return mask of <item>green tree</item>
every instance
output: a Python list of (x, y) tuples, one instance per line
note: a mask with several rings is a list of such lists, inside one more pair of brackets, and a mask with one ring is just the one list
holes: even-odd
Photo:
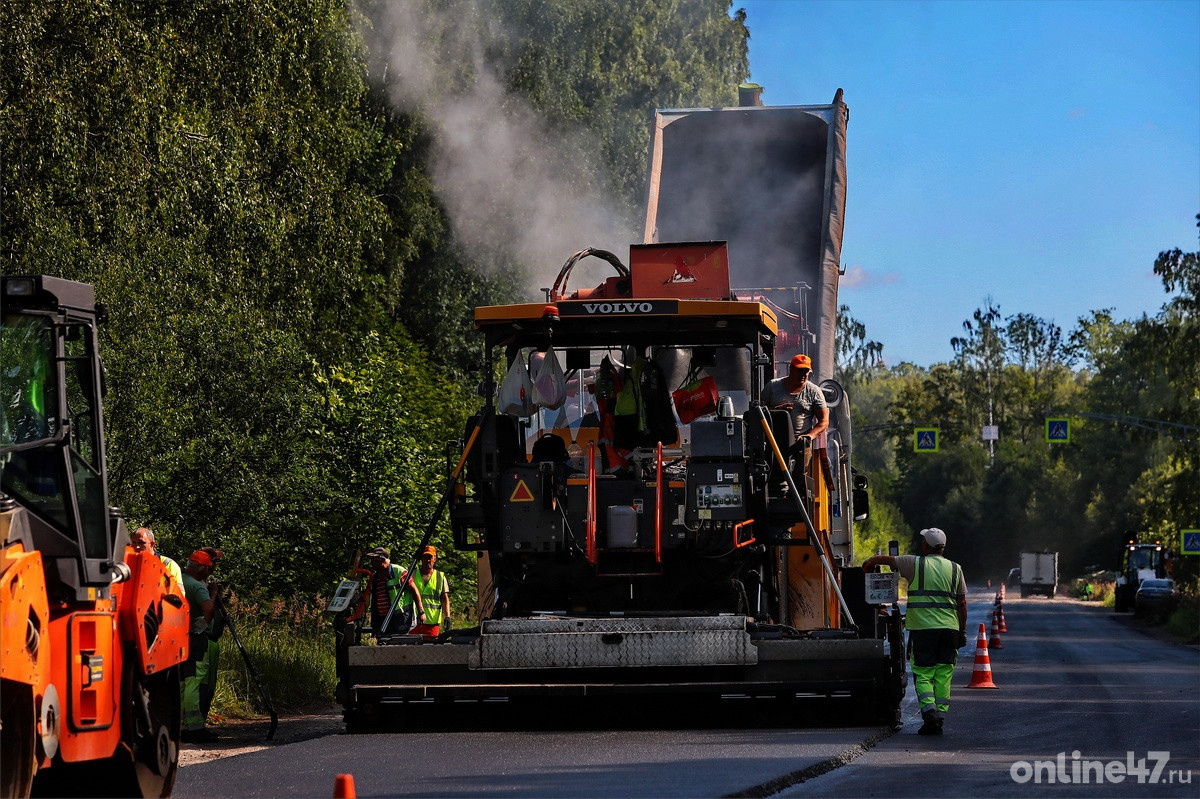
[[(881, 488), (869, 483), (868, 492), (870, 507), (870, 517), (854, 526), (854, 543), (856, 560), (860, 562), (875, 554), (888, 554), (888, 543), (893, 540), (899, 542), (901, 554), (909, 553), (914, 533), (906, 524), (898, 508), (887, 499), (888, 491), (886, 485)], [(880, 480), (887, 479), (882, 474), (875, 479)]]
[[(407, 568), (447, 482), (446, 442), (462, 437), (467, 415), (473, 401), (464, 388), (428, 365), (428, 357), (421, 347), (401, 336), (385, 337), (371, 332), (365, 337), (355, 362), (336, 367), (316, 378), (325, 395), (324, 456), (321, 477), (333, 487), (343, 486), (350, 490), (334, 492), (319, 521), (334, 533), (322, 538), (342, 542), (342, 549), (332, 560), (341, 563), (356, 549), (366, 550), (381, 545), (391, 548), (396, 561)], [(474, 556), (452, 551), (448, 537), (440, 530), (431, 541), (439, 550), (440, 567), (456, 575), (473, 572)], [(475, 595), (473, 581), (453, 581), (456, 606)]]
[(854, 387), (864, 373), (882, 364), (883, 358), (883, 344), (867, 338), (865, 325), (852, 316), (849, 306), (843, 304), (839, 306), (836, 324), (836, 357), (835, 378), (842, 382), (848, 390)]
[(609, 176), (605, 189), (623, 200), (630, 212), (638, 213), (644, 196), (645, 167), (649, 143), (648, 112), (655, 108), (736, 105), (736, 87), (748, 77), (748, 37), (743, 10), (730, 17), (728, 0), (626, 0), (599, 3), (582, 0), (513, 0), (492, 7), (513, 33), (498, 43), (495, 53), (511, 89), (526, 97), (549, 123), (568, 132), (577, 125), (591, 132), (599, 143), (603, 173)]
[(158, 526), (166, 550), (183, 556), (198, 543), (217, 543), (232, 555), (224, 567), (240, 584), (292, 591), (341, 564), (341, 548), (317, 522), (337, 487), (321, 482), (323, 397), (314, 378), (344, 360), (353, 360), (364, 329), (389, 323), (380, 289), (390, 272), (402, 266), (407, 238), (379, 197), (399, 163), (405, 142), (388, 135), (368, 99), (364, 51), (344, 3), (327, 0), (153, 4), (85, 0), (73, 3), (0, 5), (0, 118), (4, 121), (1, 267), (7, 272), (43, 272), (92, 282), (113, 313), (103, 332), (108, 379), (108, 423), (115, 498), (133, 520)]

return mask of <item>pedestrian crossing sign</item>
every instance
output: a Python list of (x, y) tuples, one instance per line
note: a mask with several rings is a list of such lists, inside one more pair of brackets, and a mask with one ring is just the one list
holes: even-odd
[(917, 427), (914, 433), (914, 452), (938, 452), (940, 447), (939, 434), (939, 429), (934, 427)]
[(1070, 428), (1069, 419), (1065, 417), (1048, 417), (1045, 421), (1045, 441), (1052, 443), (1069, 443), (1070, 439)]
[(1200, 555), (1200, 529), (1181, 530), (1181, 554), (1194, 555)]

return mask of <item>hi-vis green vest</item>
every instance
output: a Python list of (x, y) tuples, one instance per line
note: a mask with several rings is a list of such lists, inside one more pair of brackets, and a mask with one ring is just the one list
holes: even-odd
[[(440, 571), (433, 569), (427, 579), (419, 570), (412, 576), (412, 582), (421, 597), (425, 616), (425, 625), (440, 625), (442, 621), (441, 595), (449, 590), (445, 577)], [(406, 594), (404, 600), (407, 604), (411, 604), (412, 600), (410, 595)]]
[(909, 630), (932, 629), (945, 629), (958, 630), (957, 597), (962, 581), (962, 573), (958, 565), (940, 556), (917, 556), (915, 567), (915, 578), (909, 587), (906, 617), (906, 626)]
[(403, 581), (404, 573), (404, 569), (396, 564), (389, 564), (389, 575), (386, 581), (386, 585), (389, 601), (393, 607), (396, 605), (396, 599)]

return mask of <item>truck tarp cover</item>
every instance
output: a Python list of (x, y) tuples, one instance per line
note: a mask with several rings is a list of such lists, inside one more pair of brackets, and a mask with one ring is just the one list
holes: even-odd
[(816, 333), (815, 372), (822, 379), (832, 376), (838, 281), (846, 192), (845, 136), (849, 110), (838, 98), (832, 105), (669, 110), (656, 111), (652, 143), (644, 242), (728, 240), (731, 275), (735, 288), (782, 287), (805, 283), (813, 289), (815, 300), (810, 328)]

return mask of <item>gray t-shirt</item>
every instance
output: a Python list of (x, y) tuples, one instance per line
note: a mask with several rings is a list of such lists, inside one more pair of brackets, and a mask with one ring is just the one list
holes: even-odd
[(768, 409), (787, 402), (792, 402), (793, 406), (789, 413), (793, 422), (795, 435), (799, 436), (813, 428), (817, 422), (816, 408), (826, 409), (827, 405), (824, 395), (820, 388), (810, 381), (806, 382), (798, 392), (794, 394), (789, 391), (787, 385), (788, 377), (771, 380), (764, 392), (762, 398)]

